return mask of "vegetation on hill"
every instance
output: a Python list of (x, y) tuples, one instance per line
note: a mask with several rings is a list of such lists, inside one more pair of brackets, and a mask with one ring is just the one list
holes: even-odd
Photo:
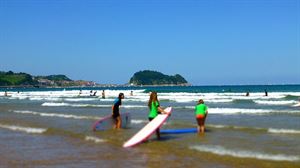
[(24, 85), (36, 85), (38, 82), (36, 80), (35, 81), (31, 75), (24, 73), (14, 73), (11, 71), (7, 72), (0, 72), (0, 86), (7, 86)]
[(145, 71), (140, 71), (135, 73), (131, 78), (129, 82), (132, 85), (188, 85), (188, 83), (181, 75), (177, 74), (173, 76), (166, 75), (160, 72), (148, 70), (143, 70)]
[(59, 87), (80, 86), (93, 86), (97, 83), (90, 81), (84, 81), (82, 80), (74, 81), (68, 78), (67, 76), (63, 75), (59, 75), (39, 76), (33, 76), (29, 74), (21, 72), (22, 73), (15, 73), (11, 71), (7, 72), (1, 72), (0, 70), (0, 86), (5, 87)]

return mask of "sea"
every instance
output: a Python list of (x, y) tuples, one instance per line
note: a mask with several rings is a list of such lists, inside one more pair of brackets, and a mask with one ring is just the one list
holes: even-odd
[[(168, 168), (181, 167), (210, 167), (217, 168), (248, 167), (270, 168), (279, 167), (300, 167), (300, 85), (243, 85), (233, 86), (175, 86), (153, 87), (103, 87), (61, 88), (0, 88), (0, 167), (102, 167), (156, 168), (161, 167)], [(161, 108), (172, 106), (173, 110), (171, 115), (161, 129), (172, 129), (193, 128), (197, 126), (194, 114), (194, 108), (199, 99), (203, 99), (208, 108), (208, 115), (206, 119), (206, 130), (204, 134), (191, 133), (181, 134), (162, 134), (159, 141), (154, 134), (147, 141), (130, 148), (122, 148), (123, 144), (148, 123), (148, 103), (150, 91), (157, 91)], [(127, 112), (131, 113), (131, 124), (129, 128), (123, 129), (111, 129), (99, 131), (92, 131), (92, 124), (102, 118), (111, 114), (111, 106), (119, 93), (124, 93), (125, 97), (120, 108), (121, 113)], [(105, 99), (101, 96), (103, 89), (105, 93)], [(250, 96), (245, 96), (248, 91)], [(6, 91), (8, 95), (4, 96)]]

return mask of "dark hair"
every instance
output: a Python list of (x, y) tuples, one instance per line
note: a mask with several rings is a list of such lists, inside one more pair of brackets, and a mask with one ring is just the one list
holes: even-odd
[(123, 93), (119, 93), (119, 94), (118, 98), (121, 99), (123, 95), (124, 97), (124, 94)]
[(203, 99), (199, 99), (198, 104), (204, 104), (204, 103)]
[(149, 101), (148, 102), (148, 106), (150, 110), (151, 108), (152, 102), (158, 101), (157, 96), (157, 92), (156, 91), (152, 91), (150, 95)]

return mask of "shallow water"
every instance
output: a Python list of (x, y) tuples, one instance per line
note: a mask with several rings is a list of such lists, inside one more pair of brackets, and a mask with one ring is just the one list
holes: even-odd
[[(161, 129), (187, 128), (196, 127), (193, 110), (195, 104), (199, 98), (203, 98), (209, 108), (206, 133), (202, 135), (192, 133), (186, 134), (163, 134), (161, 140), (156, 140), (155, 134), (146, 142), (129, 149), (122, 148), (123, 143), (130, 138), (147, 123), (147, 109), (148, 91), (156, 88), (105, 88), (107, 99), (89, 96), (89, 88), (83, 91), (83, 95), (78, 95), (80, 89), (69, 89), (65, 90), (51, 89), (23, 90), (19, 93), (15, 90), (9, 90), (10, 97), (4, 97), (0, 90), (0, 157), (1, 167), (140, 167), (286, 167), (300, 167), (300, 108), (292, 106), (297, 103), (300, 95), (300, 86), (273, 86), (267, 98), (256, 86), (251, 88), (257, 92), (250, 93), (249, 97), (244, 96), (241, 86), (231, 87), (231, 92), (226, 92), (226, 88), (214, 87), (175, 87), (157, 88), (161, 106), (172, 106), (174, 110), (171, 116)], [(112, 130), (93, 132), (91, 128), (95, 121), (111, 113), (111, 104), (120, 91), (125, 93), (125, 98), (121, 107), (121, 112), (130, 112), (132, 117), (131, 129)], [(130, 90), (134, 90), (134, 96), (129, 96)], [(101, 94), (102, 88), (97, 93)]]

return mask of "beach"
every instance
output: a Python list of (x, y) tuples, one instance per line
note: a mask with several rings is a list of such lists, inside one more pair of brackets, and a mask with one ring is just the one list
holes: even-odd
[[(0, 167), (173, 167), (273, 167), (300, 167), (300, 108), (295, 105), (299, 102), (300, 92), (300, 85), (255, 85), (244, 86), (186, 86), (144, 87), (105, 87), (83, 88), (22, 88), (9, 89), (1, 88), (0, 93)], [(124, 143), (148, 123), (148, 111), (147, 102), (149, 98), (149, 93), (153, 90), (157, 91), (161, 107), (173, 106), (173, 113), (160, 129), (193, 128), (197, 127), (194, 115), (194, 108), (198, 100), (202, 98), (208, 107), (208, 116), (206, 122), (206, 133), (199, 135), (194, 133), (182, 134), (162, 134), (160, 140), (156, 139), (155, 135), (151, 136), (148, 141), (131, 148), (122, 148)], [(98, 131), (94, 132), (92, 128), (93, 123), (101, 118), (111, 114), (111, 105), (120, 92), (124, 93), (125, 97), (120, 108), (120, 113), (129, 112), (131, 116), (131, 126), (127, 129)], [(105, 100), (101, 95), (102, 90), (105, 90)], [(91, 92), (97, 91), (95, 96), (89, 96)], [(9, 96), (3, 95), (6, 90)], [(265, 97), (265, 89), (269, 94)], [(250, 96), (245, 96), (248, 91)], [(133, 95), (129, 94), (133, 91)]]

